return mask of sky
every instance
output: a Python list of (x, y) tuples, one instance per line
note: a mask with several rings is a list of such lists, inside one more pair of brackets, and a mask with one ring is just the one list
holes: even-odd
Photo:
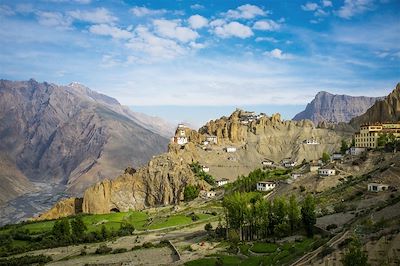
[(175, 123), (183, 121), (199, 126), (210, 119), (229, 114), (237, 107), (268, 113), (280, 112), (285, 119), (289, 119), (304, 108), (317, 92), (323, 90), (339, 94), (374, 96), (387, 95), (400, 80), (400, 0), (324, 0), (312, 1), (292, 0), (236, 1), (218, 0), (210, 1), (172, 0), (158, 1), (154, 0), (140, 1), (52, 0), (16, 1), (1, 0), (0, 5), (0, 78), (15, 80), (34, 79), (58, 84), (81, 83), (92, 89), (113, 97), (134, 110), (161, 117)]

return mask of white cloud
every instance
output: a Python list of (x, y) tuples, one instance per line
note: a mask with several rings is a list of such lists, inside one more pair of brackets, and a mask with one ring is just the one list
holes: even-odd
[(191, 9), (196, 10), (204, 9), (205, 7), (203, 5), (199, 4), (194, 4), (190, 6)]
[(0, 5), (0, 16), (11, 16), (15, 14), (15, 13), (9, 6), (5, 5)]
[(332, 7), (333, 5), (332, 6), (332, 1), (330, 0), (322, 0), (322, 5), (325, 7)]
[(204, 27), (208, 25), (208, 19), (200, 15), (195, 14), (197, 15), (192, 15), (188, 20), (190, 27), (194, 29), (199, 29)]
[(237, 9), (233, 10), (228, 10), (225, 14), (228, 18), (239, 19), (252, 19), (256, 17), (257, 16), (263, 16), (267, 15), (267, 12), (255, 5), (245, 4), (246, 5), (239, 6)]
[(38, 11), (36, 13), (39, 24), (49, 27), (53, 27), (63, 29), (69, 29), (72, 23), (72, 19), (70, 17), (66, 16), (65, 17), (62, 13), (56, 12), (50, 12)]
[(105, 8), (97, 8), (91, 11), (85, 11), (77, 10), (68, 12), (67, 14), (74, 19), (92, 23), (101, 24), (105, 23), (110, 24), (114, 23), (119, 19), (116, 17), (109, 11)]
[(215, 27), (214, 32), (216, 35), (222, 38), (236, 37), (244, 39), (253, 36), (253, 33), (250, 27), (249, 27), (235, 21), (224, 25)]
[(254, 40), (257, 42), (262, 42), (266, 41), (265, 42), (277, 43), (280, 41), (272, 37), (258, 37)]
[(343, 18), (348, 19), (356, 15), (361, 14), (374, 8), (373, 1), (374, 0), (345, 0), (343, 5), (336, 13), (339, 17)]
[(315, 3), (311, 2), (307, 2), (305, 5), (301, 5), (301, 8), (305, 11), (314, 11), (318, 9), (319, 7), (319, 5)]
[(314, 16), (319, 17), (324, 17), (329, 16), (329, 12), (325, 11), (322, 9), (318, 9), (314, 12)]
[(266, 55), (273, 58), (280, 59), (290, 59), (292, 56), (288, 54), (284, 53), (283, 52), (282, 50), (275, 48), (277, 49), (274, 49), (270, 51), (264, 52), (264, 55)]
[(138, 26), (135, 30), (135, 37), (128, 42), (126, 46), (136, 52), (143, 57), (143, 52), (146, 56), (150, 56), (150, 58), (147, 58), (148, 61), (164, 59), (171, 59), (184, 54), (187, 52), (185, 48), (177, 43), (176, 41), (159, 37), (150, 32), (146, 27), (142, 26)]
[(211, 27), (216, 27), (224, 25), (226, 22), (225, 20), (221, 19), (217, 19), (210, 22), (210, 24)]
[(20, 13), (25, 13), (25, 14), (34, 12), (34, 8), (33, 8), (32, 4), (17, 4), (15, 10)]
[(172, 20), (158, 19), (153, 21), (153, 24), (155, 28), (156, 33), (160, 35), (160, 36), (167, 37), (169, 38), (178, 40), (184, 43), (188, 42), (193, 41), (199, 37), (198, 33), (187, 27), (182, 27), (179, 20)]
[(136, 7), (131, 8), (130, 11), (133, 14), (138, 17), (151, 16), (163, 15), (163, 14), (167, 13), (167, 10), (163, 9), (151, 9), (144, 7), (134, 6)]
[(115, 39), (129, 39), (133, 37), (133, 35), (130, 31), (124, 30), (114, 26), (112, 26), (105, 24), (96, 24), (98, 25), (93, 25), (89, 27), (89, 31), (94, 34), (99, 35), (106, 36), (110, 36)]
[(259, 30), (270, 31), (275, 31), (279, 29), (281, 25), (272, 20), (259, 20), (261, 21), (257, 21), (253, 26), (253, 29)]

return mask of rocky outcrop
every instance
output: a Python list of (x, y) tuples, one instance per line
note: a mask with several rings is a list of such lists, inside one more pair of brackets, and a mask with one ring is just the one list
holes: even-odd
[(398, 83), (395, 89), (383, 100), (378, 101), (362, 115), (355, 118), (350, 121), (350, 123), (354, 128), (358, 128), (362, 124), (380, 122), (389, 122), (400, 121), (400, 83)]
[[(83, 196), (83, 213), (107, 213), (114, 211), (140, 210), (149, 207), (160, 206), (172, 204), (179, 204), (183, 198), (183, 190), (189, 184), (195, 184), (206, 190), (210, 188), (203, 180), (198, 180), (190, 168), (190, 163), (197, 162), (210, 167), (210, 173), (217, 178), (227, 178), (233, 180), (240, 174), (245, 174), (261, 166), (261, 161), (266, 157), (276, 162), (289, 157), (300, 163), (303, 159), (311, 160), (320, 158), (323, 152), (333, 152), (339, 149), (341, 140), (349, 136), (330, 129), (316, 128), (311, 120), (293, 121), (284, 121), (279, 114), (275, 114), (270, 117), (265, 115), (257, 115), (237, 109), (231, 116), (211, 121), (197, 131), (192, 130), (186, 127), (181, 127), (176, 130), (176, 137), (183, 136), (188, 138), (189, 142), (183, 145), (171, 142), (167, 153), (154, 157), (146, 166), (135, 170), (128, 170), (117, 178), (113, 180), (105, 180), (94, 185), (86, 190)], [(202, 143), (208, 135), (216, 135), (219, 143), (206, 145)], [(319, 145), (307, 145), (302, 142), (307, 139), (314, 139), (318, 141)], [(237, 148), (236, 152), (230, 154), (223, 149), (228, 146), (232, 146)]]
[(292, 120), (299, 120), (308, 119), (317, 124), (323, 121), (330, 123), (349, 122), (353, 118), (365, 113), (376, 101), (383, 98), (358, 96), (338, 95), (331, 94), (322, 90), (315, 97), (306, 107), (306, 109), (295, 116)]
[(82, 198), (68, 198), (62, 200), (58, 202), (48, 211), (42, 214), (38, 217), (36, 218), (31, 219), (37, 221), (44, 220), (48, 220), (65, 217), (73, 215), (80, 213), (82, 213)]
[(15, 165), (16, 169), (29, 180), (54, 184), (66, 184), (68, 191), (72, 194), (80, 194), (89, 186), (107, 177), (111, 178), (117, 176), (128, 166), (138, 167), (144, 165), (153, 156), (166, 151), (168, 140), (134, 121), (134, 115), (112, 98), (93, 91), (77, 83), (73, 83), (67, 86), (59, 86), (47, 83), (40, 83), (33, 80), (17, 82), (0, 80), (0, 154), (6, 154)]

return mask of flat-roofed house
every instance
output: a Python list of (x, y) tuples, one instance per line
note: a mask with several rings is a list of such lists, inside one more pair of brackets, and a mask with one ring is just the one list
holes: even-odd
[(227, 184), (229, 180), (225, 178), (221, 178), (223, 179), (217, 179), (216, 182), (217, 186), (223, 186)]
[(232, 153), (236, 152), (237, 148), (235, 147), (226, 147), (225, 151), (226, 149), (226, 152), (231, 153)]
[(264, 159), (261, 163), (262, 165), (267, 166), (271, 166), (275, 163), (273, 161), (268, 159)]
[(210, 135), (206, 137), (206, 140), (211, 144), (217, 144), (218, 140), (217, 142), (217, 136), (211, 135)]
[(271, 181), (261, 181), (257, 183), (257, 190), (260, 191), (268, 191), (272, 190), (276, 187), (276, 183)]
[(324, 169), (319, 169), (318, 172), (320, 176), (331, 176), (336, 175), (336, 171), (335, 169), (323, 168)]
[(375, 192), (379, 192), (388, 190), (389, 186), (390, 185), (385, 184), (375, 183), (369, 183), (367, 187), (368, 191)]

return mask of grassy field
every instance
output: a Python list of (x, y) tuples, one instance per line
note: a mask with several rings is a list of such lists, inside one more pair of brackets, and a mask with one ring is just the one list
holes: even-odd
[[(314, 239), (304, 239), (303, 241), (283, 244), (282, 245), (262, 242), (254, 243), (253, 247), (246, 243), (240, 245), (239, 247), (242, 254), (248, 256), (248, 258), (244, 258), (234, 255), (229, 256), (220, 254), (213, 255), (207, 258), (203, 258), (198, 260), (190, 261), (184, 264), (187, 266), (214, 265), (219, 257), (222, 261), (223, 265), (244, 265), (248, 266), (271, 265), (283, 265), (287, 264), (308, 251), (312, 250)], [(267, 255), (251, 256), (248, 251), (250, 248), (253, 252), (264, 253), (270, 253)]]

